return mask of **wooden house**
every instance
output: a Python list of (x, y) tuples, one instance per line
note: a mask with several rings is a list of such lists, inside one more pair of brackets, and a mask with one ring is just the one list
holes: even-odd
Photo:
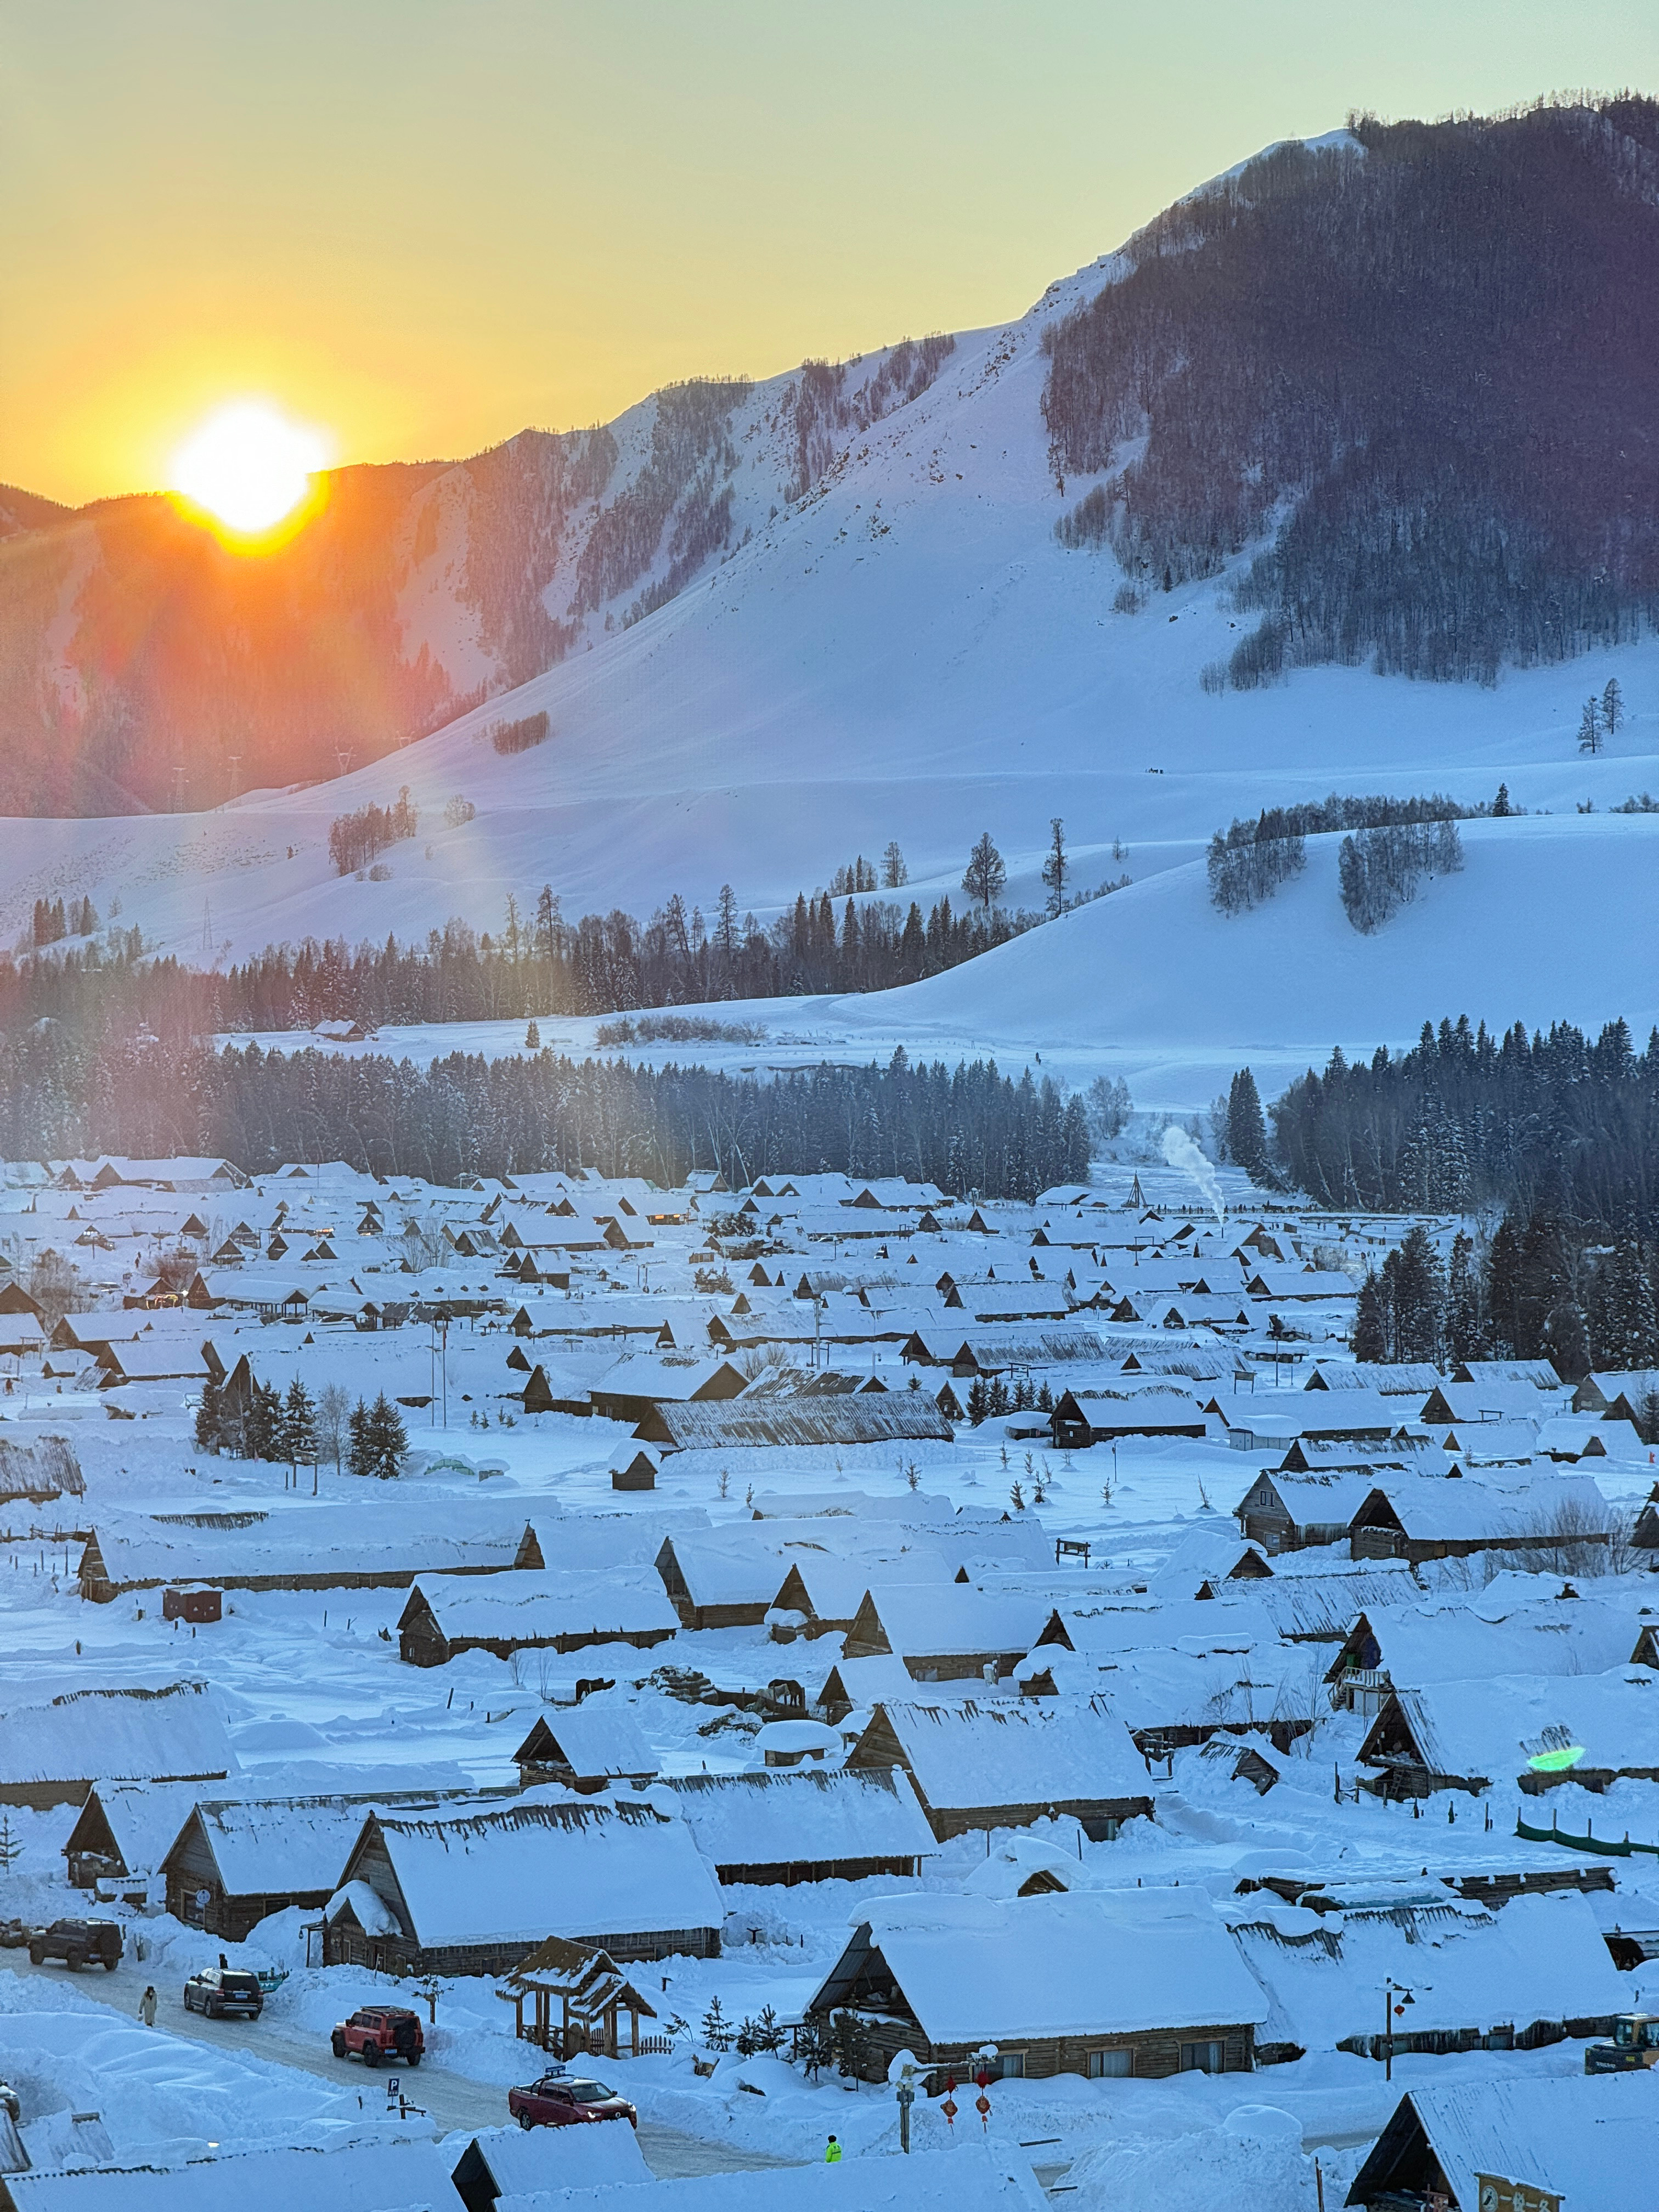
[(907, 2048), (925, 2063), (934, 2087), (948, 2069), (960, 2080), (974, 2072), (975, 2054), (988, 2042), (1000, 2054), (990, 2070), (1002, 2077), (1165, 2078), (1186, 2070), (1215, 2074), (1252, 2070), (1255, 2031), (1268, 2017), (1268, 2003), (1200, 1887), (1047, 1893), (1003, 1900), (980, 1896), (921, 1896), (884, 1899), (872, 1907), (810, 2002), (809, 2014), (827, 2021), (843, 2010), (854, 2013), (866, 2033), (865, 2079), (880, 2082), (896, 2052)]
[(641, 1790), (656, 1777), (659, 1765), (630, 1713), (618, 1706), (586, 1702), (554, 1715), (538, 1714), (528, 1735), (513, 1755), (524, 1788), (553, 1782), (590, 1795), (623, 1779)]
[(1648, 2212), (1653, 2200), (1651, 2075), (1628, 2081), (1599, 2081), (1528, 2074), (1525, 2078), (1413, 2089), (1402, 2098), (1359, 2168), (1344, 2203), (1372, 2212), (1437, 2203), (1455, 2212)]
[(1163, 1438), (1174, 1437), (1201, 1437), (1207, 1432), (1204, 1415), (1191, 1399), (1136, 1390), (1112, 1395), (1067, 1389), (1060, 1395), (1050, 1418), (1055, 1449), (1079, 1449), (1132, 1436)]
[(661, 1404), (718, 1403), (738, 1397), (746, 1387), (746, 1378), (731, 1361), (724, 1358), (679, 1362), (635, 1355), (618, 1361), (590, 1390), (589, 1400), (594, 1415), (637, 1425)]
[[(380, 1812), (369, 1813), (336, 1886), (347, 1893), (325, 1928), (325, 1963), (356, 1965), (396, 1974), (502, 1974), (550, 1935), (601, 1948), (619, 1963), (681, 1954), (717, 1957), (725, 1910), (714, 1875), (697, 1851), (687, 1826), (643, 1804), (578, 1805), (525, 1797), (507, 1807), (408, 1818)], [(349, 1894), (361, 1883), (369, 1898)]]
[(68, 1881), (72, 1887), (92, 1890), (100, 1881), (143, 1881), (155, 1874), (202, 1796), (204, 1785), (195, 1783), (160, 1784), (102, 1783), (93, 1785), (63, 1847)]
[(908, 1776), (933, 1835), (939, 1843), (967, 1832), (1027, 1826), (1042, 1818), (1074, 1818), (1094, 1841), (1112, 1840), (1126, 1819), (1150, 1816), (1152, 1801), (1146, 1762), (1125, 1726), (1103, 1698), (1060, 1698), (1041, 1704), (880, 1704), (847, 1758), (848, 1772), (901, 1768)]
[(1574, 1542), (1606, 1546), (1611, 1540), (1611, 1517), (1601, 1492), (1589, 1478), (1552, 1473), (1546, 1491), (1524, 1473), (1513, 1486), (1469, 1475), (1454, 1461), (1444, 1475), (1382, 1474), (1353, 1515), (1347, 1529), (1351, 1555), (1356, 1559), (1401, 1558), (1415, 1565), (1428, 1559), (1468, 1557), (1487, 1550), (1547, 1553), (1559, 1549), (1566, 1527)]
[(189, 1583), (225, 1590), (319, 1590), (410, 1587), (418, 1575), (468, 1577), (541, 1568), (544, 1563), (534, 1528), (527, 1522), (481, 1534), (416, 1529), (373, 1538), (349, 1509), (319, 1507), (276, 1520), (264, 1510), (200, 1514), (169, 1520), (146, 1516), (100, 1516), (82, 1548), (78, 1571), (82, 1596), (100, 1604), (134, 1591)]
[(1270, 1554), (1315, 1546), (1332, 1545), (1346, 1539), (1354, 1516), (1370, 1498), (1376, 1478), (1373, 1468), (1344, 1467), (1305, 1472), (1286, 1467), (1261, 1469), (1234, 1510), (1243, 1538)]
[(94, 1783), (209, 1783), (226, 1780), (234, 1759), (222, 1720), (204, 1683), (190, 1681), (160, 1687), (106, 1688), (70, 1692), (45, 1703), (8, 1703), (0, 1718), (0, 1804), (44, 1810), (58, 1805), (83, 1806)]
[(895, 1444), (954, 1440), (950, 1423), (924, 1393), (861, 1391), (829, 1394), (805, 1391), (762, 1397), (751, 1406), (747, 1395), (732, 1403), (659, 1403), (641, 1419), (635, 1431), (637, 1440), (663, 1450), (799, 1447), (832, 1449), (865, 1444)]
[(399, 1656), (406, 1663), (422, 1667), (441, 1666), (462, 1652), (482, 1650), (502, 1659), (520, 1650), (540, 1649), (565, 1653), (601, 1644), (623, 1644), (642, 1650), (674, 1635), (679, 1621), (662, 1592), (646, 1575), (598, 1574), (585, 1571), (527, 1570), (479, 1578), (441, 1575), (416, 1580), (398, 1621)]
[(749, 1539), (740, 1528), (725, 1528), (706, 1538), (670, 1535), (665, 1539), (656, 1556), (656, 1568), (680, 1626), (689, 1630), (761, 1626), (773, 1601), (782, 1571), (783, 1549), (775, 1538)]
[(790, 1886), (810, 1881), (912, 1877), (934, 1848), (934, 1837), (909, 1784), (895, 1770), (855, 1772), (809, 1767), (786, 1771), (679, 1777), (668, 1784), (699, 1848), (723, 1885)]
[(1650, 1670), (1638, 1665), (1589, 1675), (1500, 1675), (1392, 1688), (1357, 1753), (1358, 1763), (1376, 1771), (1366, 1786), (1383, 1798), (1419, 1797), (1446, 1789), (1478, 1794), (1495, 1783), (1516, 1783), (1524, 1793), (1535, 1796), (1563, 1782), (1601, 1792), (1620, 1777), (1659, 1781), (1659, 1686)]
[(362, 1826), (364, 1799), (345, 1796), (198, 1801), (161, 1860), (167, 1909), (177, 1919), (228, 1942), (242, 1942), (258, 1921), (292, 1905), (319, 1910), (335, 1892), (341, 1866)]
[(891, 1655), (901, 1658), (917, 1683), (1006, 1677), (1026, 1654), (1048, 1642), (1067, 1645), (1066, 1631), (1053, 1605), (1041, 1598), (988, 1595), (957, 1581), (881, 1583), (866, 1592), (848, 1632), (843, 1656), (848, 1659)]

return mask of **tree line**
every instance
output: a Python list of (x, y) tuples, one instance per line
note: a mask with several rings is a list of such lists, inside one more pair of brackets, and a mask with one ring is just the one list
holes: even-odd
[(1512, 1208), (1482, 1247), (1461, 1230), (1443, 1260), (1425, 1226), (1418, 1224), (1360, 1285), (1352, 1346), (1360, 1362), (1428, 1361), (1441, 1366), (1474, 1358), (1549, 1359), (1565, 1381), (1577, 1382), (1590, 1370), (1647, 1373), (1654, 1381), (1639, 1393), (1636, 1410), (1644, 1442), (1659, 1443), (1659, 1321), (1654, 1294), (1655, 1249), (1632, 1225), (1605, 1243), (1545, 1206), (1528, 1213)]
[(1521, 1023), (1499, 1036), (1462, 1018), (1425, 1025), (1417, 1046), (1401, 1054), (1381, 1046), (1370, 1060), (1350, 1061), (1337, 1049), (1322, 1073), (1310, 1070), (1271, 1105), (1271, 1170), (1333, 1208), (1456, 1212), (1515, 1209), (1525, 1218), (1542, 1212), (1610, 1237), (1630, 1230), (1650, 1243), (1659, 1233), (1659, 1030), (1638, 1055), (1623, 1018), (1607, 1024), (1593, 1041), (1567, 1023), (1529, 1035)]
[(342, 1159), (367, 1172), (453, 1185), (479, 1177), (586, 1168), (678, 1186), (693, 1169), (717, 1169), (736, 1188), (760, 1175), (830, 1170), (932, 1182), (951, 1193), (1030, 1199), (1055, 1183), (1087, 1180), (1091, 1139), (1085, 1100), (1026, 1072), (1017, 1080), (989, 1063), (913, 1065), (901, 1048), (885, 1066), (821, 1066), (762, 1080), (690, 1066), (659, 1069), (540, 1054), (497, 1061), (457, 1053), (422, 1068), (380, 1055), (344, 1058), (309, 1048), (290, 1055), (143, 1035), (99, 1041), (62, 1024), (9, 1031), (0, 1042), (0, 1155), (15, 1159), (189, 1154), (223, 1157), (254, 1174), (293, 1160)]

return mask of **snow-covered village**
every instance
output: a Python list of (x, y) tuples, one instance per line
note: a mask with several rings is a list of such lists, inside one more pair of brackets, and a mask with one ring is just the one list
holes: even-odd
[(459, 0), (206, 9), (85, 0), (9, 24), (0, 366), (0, 2212), (1654, 2212), (1659, 2154), (1659, 100), (1613, 86), (1659, 81), (1659, 21), (1632, 9), (1183, 10), (771, 9)]

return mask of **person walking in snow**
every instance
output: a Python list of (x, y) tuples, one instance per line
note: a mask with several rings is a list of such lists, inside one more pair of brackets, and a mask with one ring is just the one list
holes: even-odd
[(154, 2027), (155, 2019), (157, 2001), (156, 1990), (153, 1985), (148, 1985), (144, 1990), (138, 2009), (142, 2022), (147, 2027)]
[(830, 2134), (828, 2140), (824, 2158), (826, 2164), (838, 2163), (842, 2161), (842, 2153), (837, 2137), (833, 2134)]

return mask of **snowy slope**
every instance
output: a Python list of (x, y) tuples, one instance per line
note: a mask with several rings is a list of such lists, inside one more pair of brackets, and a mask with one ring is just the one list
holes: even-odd
[[(1621, 948), (1640, 943), (1651, 821), (1605, 815), (1631, 792), (1659, 787), (1659, 640), (1505, 678), (1490, 690), (1319, 669), (1273, 690), (1206, 696), (1199, 672), (1237, 639), (1221, 580), (1158, 594), (1141, 614), (1115, 614), (1115, 561), (1060, 548), (1053, 525), (1085, 487), (1053, 478), (1042, 410), (1044, 329), (1119, 272), (1110, 258), (1067, 280), (1007, 328), (960, 337), (928, 389), (847, 441), (811, 493), (773, 514), (799, 439), (799, 378), (757, 386), (732, 416), (734, 555), (653, 614), (608, 635), (596, 613), (582, 647), (556, 666), (395, 757), (326, 785), (252, 796), (205, 816), (0, 823), (0, 942), (24, 928), (35, 897), (82, 892), (161, 947), (203, 963), (306, 935), (416, 939), (455, 914), (483, 928), (550, 883), (568, 915), (619, 904), (647, 915), (674, 888), (708, 909), (723, 881), (761, 915), (896, 836), (920, 897), (958, 890), (967, 845), (988, 826), (1010, 860), (1010, 897), (1032, 904), (1050, 816), (1064, 815), (1082, 888), (1121, 872), (1113, 841), (1127, 844), (1133, 890), (975, 968), (842, 1013), (849, 1030), (981, 1036), (1055, 1048), (1085, 1039), (1163, 1059), (1178, 1048), (1205, 1059), (1406, 1037), (1447, 1006), (1499, 1020), (1641, 1012), (1653, 995), (1644, 970), (1621, 980)], [(1443, 789), (1473, 800), (1499, 782), (1548, 818), (1470, 833), (1470, 870), (1367, 943), (1349, 931), (1330, 894), (1331, 853), (1263, 915), (1227, 924), (1208, 912), (1194, 864), (1215, 826), (1267, 803), (1328, 791)], [(326, 857), (330, 820), (408, 783), (421, 810), (421, 835), (386, 852), (387, 881), (337, 878)], [(1583, 694), (1618, 672), (1632, 714), (1601, 759), (1581, 761), (1573, 741)], [(554, 735), (529, 753), (499, 758), (487, 736), (501, 715), (543, 709)], [(625, 471), (638, 476), (657, 400), (613, 426)], [(477, 818), (446, 827), (443, 804), (460, 793)], [(875, 356), (845, 386), (878, 374)]]

